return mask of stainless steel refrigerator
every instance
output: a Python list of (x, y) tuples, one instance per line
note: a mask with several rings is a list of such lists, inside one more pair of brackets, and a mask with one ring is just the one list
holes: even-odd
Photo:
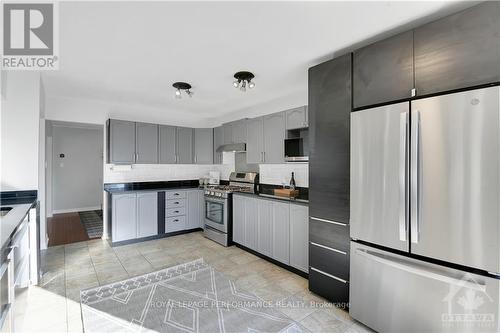
[(351, 246), (350, 269), (350, 313), (356, 319), (379, 332), (499, 332), (500, 264), (500, 86), (415, 100), (351, 113), (351, 159), (350, 226)]

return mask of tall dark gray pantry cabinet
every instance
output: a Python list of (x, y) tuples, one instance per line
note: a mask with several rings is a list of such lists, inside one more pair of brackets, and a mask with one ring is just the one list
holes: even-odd
[(352, 57), (350, 53), (309, 69), (309, 131), (310, 141), (309, 176), (309, 267), (309, 289), (335, 303), (347, 304), (349, 295), (349, 152), (350, 146), (349, 141), (350, 113), (352, 108), (351, 95), (351, 71)]

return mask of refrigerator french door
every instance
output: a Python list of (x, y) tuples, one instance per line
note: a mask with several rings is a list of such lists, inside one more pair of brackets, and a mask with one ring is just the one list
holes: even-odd
[[(350, 285), (352, 315), (374, 329), (385, 331), (452, 331), (475, 331), (498, 332), (500, 265), (500, 87), (491, 87), (395, 104), (356, 112), (351, 115), (351, 262), (351, 277), (358, 276)], [(432, 297), (435, 292), (473, 284), (483, 285), (483, 295), (470, 290), (452, 300), (463, 313), (481, 314), (487, 304), (496, 304), (493, 323), (463, 321), (450, 324), (446, 319), (434, 317), (436, 311), (447, 304)], [(367, 313), (380, 306), (381, 299), (390, 303), (391, 316), (384, 319), (376, 319)], [(371, 286), (379, 289), (368, 297), (360, 297), (359, 291), (366, 287), (365, 277), (378, 282)], [(421, 278), (426, 274), (432, 277), (443, 276), (439, 286)], [(407, 285), (407, 295), (385, 295)], [(474, 296), (480, 297), (483, 305), (466, 303)], [(412, 321), (408, 316), (421, 318), (421, 325), (409, 326)], [(369, 246), (368, 254), (360, 250), (357, 241)], [(483, 282), (477, 282), (470, 272), (478, 273)], [(412, 295), (413, 305), (404, 300), (408, 295)], [(417, 306), (418, 302), (426, 302), (427, 306)], [(410, 287), (417, 291), (413, 295)], [(381, 269), (385, 265), (391, 269)]]

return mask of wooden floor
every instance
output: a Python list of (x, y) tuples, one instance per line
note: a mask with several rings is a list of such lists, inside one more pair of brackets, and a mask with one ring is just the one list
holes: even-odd
[(47, 219), (48, 221), (47, 227), (48, 229), (49, 242), (48, 247), (67, 244), (89, 240), (86, 230), (80, 220), (80, 217), (78, 213), (65, 213), (63, 214), (56, 214), (52, 217)]

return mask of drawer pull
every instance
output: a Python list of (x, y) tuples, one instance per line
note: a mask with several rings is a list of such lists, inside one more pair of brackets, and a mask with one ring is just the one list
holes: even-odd
[(176, 222), (180, 222), (179, 221), (178, 219), (176, 219), (172, 221)]
[(316, 221), (317, 221), (329, 223), (342, 226), (347, 226), (347, 224), (333, 221), (320, 218), (312, 217), (309, 218)]
[(175, 213), (179, 213), (179, 211), (177, 210), (175, 211), (173, 212)]
[(179, 202), (174, 202), (174, 204), (179, 204)]
[(345, 255), (347, 255), (347, 252), (346, 252), (339, 250), (326, 246), (313, 242), (310, 242), (310, 244), (315, 246), (319, 247), (335, 252)]
[(175, 196), (179, 196), (179, 193), (174, 193)]
[(349, 282), (345, 280), (337, 277), (333, 275), (327, 273), (312, 267), (310, 267), (310, 269), (321, 274), (329, 277), (336, 280), (346, 284)]

